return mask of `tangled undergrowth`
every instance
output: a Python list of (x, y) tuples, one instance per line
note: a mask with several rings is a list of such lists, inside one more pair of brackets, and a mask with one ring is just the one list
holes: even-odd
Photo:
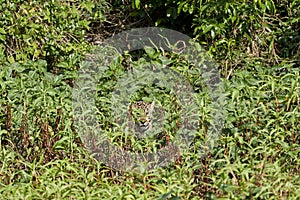
[[(38, 199), (42, 198), (61, 199), (95, 198), (140, 199), (215, 199), (220, 198), (241, 199), (298, 199), (300, 195), (299, 169), (300, 163), (300, 107), (299, 96), (300, 92), (299, 67), (299, 1), (260, 1), (249, 4), (245, 1), (232, 3), (216, 4), (212, 1), (179, 1), (177, 5), (172, 1), (161, 2), (157, 1), (80, 1), (76, 2), (62, 1), (42, 2), (38, 0), (21, 3), (16, 1), (2, 2), (1, 7), (3, 11), (0, 21), (0, 49), (1, 53), (0, 84), (0, 154), (0, 193), (3, 198), (20, 199)], [(157, 25), (175, 29), (193, 36), (203, 45), (219, 66), (225, 89), (227, 117), (216, 145), (205, 157), (200, 157), (196, 149), (192, 149), (171, 165), (145, 173), (120, 172), (104, 165), (87, 152), (74, 125), (72, 109), (72, 91), (76, 83), (77, 74), (81, 62), (92, 46), (117, 33), (131, 28)], [(110, 68), (99, 82), (100, 97), (109, 97), (115, 84), (123, 74), (148, 59), (146, 50), (121, 56), (119, 62)], [(209, 101), (201, 93), (201, 88), (196, 87), (202, 114), (201, 118), (202, 126), (198, 133), (205, 133), (206, 124), (209, 120), (207, 106)], [(170, 110), (175, 110), (166, 98), (158, 97), (168, 92), (161, 90), (156, 90), (158, 102)], [(112, 126), (107, 107), (103, 106), (99, 110), (106, 127)], [(182, 59), (171, 54), (166, 57), (171, 60), (175, 70), (180, 71)], [(147, 88), (138, 95), (146, 95)], [(118, 135), (118, 132), (111, 131), (111, 135)], [(160, 56), (164, 52), (157, 52)]]

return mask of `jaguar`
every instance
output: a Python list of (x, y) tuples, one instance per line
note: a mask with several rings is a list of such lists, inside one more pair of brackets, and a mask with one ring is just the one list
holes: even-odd
[(153, 115), (152, 115), (154, 108), (155, 103), (153, 100), (151, 103), (143, 101), (137, 101), (133, 103), (130, 106), (131, 113), (134, 120), (134, 123), (135, 131), (142, 133), (152, 129), (152, 125)]

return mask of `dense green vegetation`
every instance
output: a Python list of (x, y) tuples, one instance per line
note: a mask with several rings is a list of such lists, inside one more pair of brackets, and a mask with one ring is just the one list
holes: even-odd
[[(0, 194), (3, 199), (100, 199), (104, 198), (123, 199), (300, 199), (300, 68), (300, 0), (274, 0), (236, 1), (194, 0), (167, 1), (151, 0), (119, 0), (115, 1), (93, 0), (63, 1), (59, 0), (47, 1), (36, 0), (24, 2), (18, 0), (0, 1), (0, 154)], [(227, 117), (215, 147), (204, 157), (200, 157), (196, 148), (192, 148), (172, 165), (143, 173), (123, 172), (109, 168), (91, 156), (84, 146), (74, 124), (72, 108), (72, 92), (85, 56), (99, 43), (117, 33), (133, 28), (155, 26), (173, 29), (188, 35), (201, 44), (217, 64), (225, 87)], [(140, 145), (147, 147), (153, 145), (153, 140), (138, 141), (136, 147), (134, 139), (114, 130), (109, 107), (111, 95), (118, 81), (129, 71), (145, 65), (149, 60), (157, 65), (171, 65), (173, 69), (190, 80), (197, 94), (197, 99), (201, 107), (201, 126), (194, 146), (203, 139), (210, 118), (209, 101), (204, 89), (197, 85), (198, 74), (186, 75), (186, 66), (190, 71), (194, 67), (175, 54), (151, 50), (139, 51), (126, 53), (101, 75), (97, 89), (99, 94), (96, 98), (101, 125), (111, 136), (114, 143), (123, 144), (126, 148), (141, 149)], [(151, 85), (136, 93), (130, 101), (153, 96), (170, 115), (164, 127), (170, 133), (176, 132), (177, 116), (176, 97), (169, 91)], [(167, 60), (161, 59), (163, 54)], [(166, 144), (166, 140), (159, 144)]]

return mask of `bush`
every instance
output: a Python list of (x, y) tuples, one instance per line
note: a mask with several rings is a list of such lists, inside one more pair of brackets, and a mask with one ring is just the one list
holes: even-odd
[(229, 71), (245, 66), (243, 61), (248, 57), (261, 60), (268, 66), (276, 64), (285, 59), (291, 59), (290, 61), (299, 64), (300, 34), (300, 28), (299, 24), (300, 16), (300, 0), (286, 1), (275, 1), (271, 0), (261, 1), (248, 1), (244, 0), (236, 1), (229, 1), (199, 0), (193, 1), (189, 0), (173, 1), (136, 1), (131, 0), (133, 9), (131, 14), (141, 17), (148, 15), (155, 24), (159, 26), (163, 26), (184, 32), (186, 30), (205, 46), (223, 68), (223, 74), (226, 76), (230, 75)]
[[(300, 0), (295, 0), (291, 2), (281, 1), (254, 1), (250, 3), (247, 1), (237, 1), (233, 2), (223, 1), (181, 1), (179, 4), (179, 11), (194, 13), (193, 24), (195, 37), (204, 43), (217, 59), (227, 60), (221, 64), (241, 67), (241, 61), (247, 57), (258, 58), (265, 61), (266, 64), (278, 64), (283, 59), (289, 58), (296, 62), (299, 57), (300, 34), (299, 33), (299, 12)], [(224, 71), (228, 71), (227, 67)]]
[[(39, 0), (33, 1), (6, 1), (0, 0), (0, 9), (2, 10), (0, 22), (0, 49), (2, 57), (1, 61), (18, 62), (23, 62), (27, 60), (32, 60), (43, 59), (47, 60), (48, 67), (52, 68), (60, 62), (70, 58), (73, 54), (77, 56), (82, 55), (82, 51), (86, 48), (83, 40), (86, 30), (88, 30), (90, 21), (94, 19), (98, 19), (102, 20), (105, 18), (104, 13), (108, 8), (107, 3), (103, 0), (78, 1), (74, 2), (70, 1), (61, 1), (57, 0), (51, 1), (43, 1)], [(73, 66), (60, 65), (60, 67), (68, 67), (72, 68)]]

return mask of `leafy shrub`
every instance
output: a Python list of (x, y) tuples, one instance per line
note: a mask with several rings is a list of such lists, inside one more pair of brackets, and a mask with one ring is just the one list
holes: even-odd
[[(62, 61), (67, 59), (73, 55), (80, 56), (85, 48), (83, 38), (87, 29), (88, 31), (90, 21), (94, 19), (102, 20), (105, 18), (104, 13), (108, 8), (106, 2), (101, 0), (79, 1), (74, 2), (70, 1), (45, 1), (37, 0), (35, 1), (0, 1), (1, 14), (0, 25), (0, 48), (2, 58), (2, 62), (6, 60), (12, 63), (15, 61), (21, 61), (42, 59), (46, 60), (48, 65), (52, 68)], [(62, 67), (75, 67), (73, 66), (59, 65)]]
[(137, 0), (129, 0), (127, 1), (113, 1), (111, 2), (114, 8), (115, 9), (124, 10), (128, 13), (126, 17), (130, 19), (126, 26), (132, 28), (132, 27), (151, 26), (156, 26), (168, 28), (182, 32), (188, 35), (192, 35), (192, 15), (187, 15), (183, 13), (178, 12), (178, 2), (173, 0), (159, 1), (161, 0), (147, 0), (143, 1)]
[[(64, 130), (66, 127), (70, 128), (71, 120), (72, 116), (70, 114), (72, 109), (71, 98), (71, 88), (64, 80), (64, 75), (55, 75), (47, 71), (47, 64), (44, 60), (30, 61), (22, 64), (18, 63), (8, 66), (3, 66), (0, 71), (2, 81), (4, 88), (1, 93), (2, 105), (2, 112), (7, 121), (1, 121), (0, 128), (8, 132), (1, 139), (6, 144), (11, 144), (15, 151), (19, 152), (25, 158), (32, 161), (41, 155), (41, 153), (45, 153), (46, 162), (54, 158), (54, 143), (65, 136)], [(64, 120), (64, 124), (61, 124), (62, 120)]]
[(2, 144), (9, 144), (7, 148), (12, 148), (26, 159), (32, 161), (37, 158), (43, 153), (46, 159), (43, 161), (48, 162), (56, 156), (54, 153), (55, 149), (61, 149), (69, 145), (66, 138), (73, 134), (71, 126), (71, 89), (74, 79), (77, 75), (76, 69), (87, 47), (84, 37), (91, 21), (105, 19), (104, 12), (108, 11), (108, 4), (103, 0), (81, 1), (38, 1), (0, 1), (1, 16), (0, 21), (0, 43), (1, 59), (0, 63), (1, 107), (1, 114), (0, 127)]
[(193, 13), (193, 21), (194, 33), (196, 37), (210, 47), (211, 52), (219, 59), (227, 59), (231, 64), (237, 63), (245, 57), (258, 57), (266, 59), (270, 62), (275, 63), (281, 58), (292, 58), (299, 53), (300, 36), (299, 33), (299, 12), (300, 4), (299, 0), (295, 0), (291, 2), (267, 0), (268, 1), (215, 1), (211, 0), (203, 1), (187, 1), (178, 2), (178, 12)]
[(259, 59), (267, 65), (277, 64), (284, 59), (290, 59), (299, 64), (300, 34), (299, 19), (300, 21), (300, 4), (299, 0), (287, 1), (275, 1), (271, 0), (261, 1), (248, 1), (244, 0), (238, 1), (229, 1), (199, 0), (193, 1), (189, 0), (173, 1), (150, 1), (130, 0), (133, 8), (131, 14), (141, 17), (146, 16), (156, 25), (163, 26), (184, 32), (186, 29), (189, 34), (193, 33), (194, 37), (198, 39), (214, 56), (223, 69), (223, 73), (226, 77), (231, 75), (232, 70), (244, 67), (244, 60), (248, 57)]
[[(128, 0), (109, 1), (113, 6), (125, 8), (132, 17), (150, 19), (151, 25), (157, 25), (180, 30), (185, 27), (188, 33), (194, 35), (215, 57), (221, 63), (228, 101), (227, 110), (229, 114), (226, 120), (225, 126), (216, 146), (205, 158), (194, 152), (184, 156), (173, 165), (140, 175), (114, 171), (91, 159), (83, 148), (79, 148), (78, 136), (72, 125), (72, 100), (71, 95), (72, 81), (77, 75), (76, 67), (87, 47), (83, 38), (86, 32), (98, 19), (102, 20), (108, 4), (104, 1), (33, 1), (25, 2), (0, 0), (1, 17), (0, 22), (0, 164), (0, 195), (4, 197), (11, 196), (18, 198), (81, 198), (178, 199), (207, 198), (244, 199), (299, 199), (299, 181), (300, 126), (299, 97), (300, 92), (299, 67), (299, 0), (287, 1), (272, 0), (260, 1), (218, 1), (208, 0), (152, 1)], [(118, 142), (118, 137), (125, 140), (127, 136), (110, 128), (114, 123), (110, 108), (112, 103), (111, 96), (122, 76), (135, 68), (147, 66), (149, 59), (154, 66), (171, 65), (175, 71), (186, 75), (185, 78), (192, 82), (198, 82), (199, 73), (187, 74), (185, 70), (190, 66), (176, 55), (146, 49), (142, 56), (124, 55), (103, 72), (98, 80), (97, 97), (100, 119), (107, 130), (116, 141), (125, 146), (130, 144)], [(136, 100), (155, 97), (170, 114), (165, 121), (166, 129), (176, 132), (177, 108), (171, 91), (161, 87), (147, 85), (133, 95)], [(207, 99), (199, 81), (194, 88), (197, 93), (203, 125), (198, 132), (205, 133), (205, 123), (208, 119)], [(139, 144), (151, 146), (157, 141), (152, 141)]]

